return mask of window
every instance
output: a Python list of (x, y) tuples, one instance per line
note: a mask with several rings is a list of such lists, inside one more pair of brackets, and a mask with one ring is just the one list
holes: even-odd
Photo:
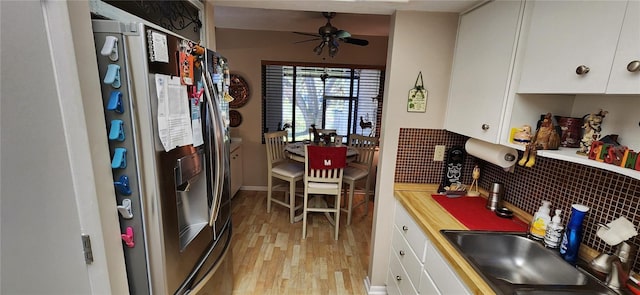
[(262, 68), (263, 94), (263, 132), (271, 132), (284, 129), (288, 130), (290, 139), (294, 141), (310, 140), (309, 129), (313, 123), (319, 129), (336, 129), (338, 135), (347, 136), (354, 133), (369, 136), (375, 136), (379, 134), (381, 117), (384, 80), (384, 69), (360, 66), (287, 64), (263, 62)]

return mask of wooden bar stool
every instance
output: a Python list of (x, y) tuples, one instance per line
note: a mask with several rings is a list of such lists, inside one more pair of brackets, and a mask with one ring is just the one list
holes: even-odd
[[(267, 214), (271, 212), (271, 204), (274, 203), (289, 208), (290, 218), (290, 222), (294, 223), (295, 211), (303, 206), (301, 205), (296, 206), (295, 197), (296, 183), (303, 180), (304, 165), (302, 163), (290, 161), (285, 152), (284, 148), (288, 141), (288, 131), (276, 131), (278, 132), (266, 133), (264, 135), (266, 146), (268, 169), (268, 181)], [(273, 190), (282, 185), (273, 185), (274, 178), (287, 182), (289, 187), (283, 200), (276, 199), (272, 197)]]
[[(307, 215), (310, 212), (315, 212), (334, 213), (333, 220), (335, 228), (335, 240), (339, 239), (338, 238), (340, 213), (340, 202), (343, 174), (346, 161), (347, 147), (330, 147), (312, 146), (305, 146), (306, 151), (305, 158), (304, 187), (303, 220), (303, 229), (302, 238), (306, 239)], [(328, 207), (310, 207), (309, 194), (335, 197), (333, 208)], [(321, 196), (314, 196), (315, 199)]]

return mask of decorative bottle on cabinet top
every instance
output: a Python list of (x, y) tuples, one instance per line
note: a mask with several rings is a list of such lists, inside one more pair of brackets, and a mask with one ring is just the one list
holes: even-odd
[(572, 207), (571, 215), (561, 242), (560, 249), (560, 254), (564, 260), (574, 265), (575, 265), (577, 261), (579, 248), (581, 243), (582, 235), (582, 223), (586, 214), (589, 209), (586, 205), (574, 204)]

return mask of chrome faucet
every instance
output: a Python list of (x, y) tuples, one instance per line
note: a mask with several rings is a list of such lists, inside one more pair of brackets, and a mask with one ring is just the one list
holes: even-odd
[(611, 256), (610, 265), (610, 271), (606, 279), (606, 284), (612, 289), (618, 291), (625, 288), (628, 280), (632, 261), (635, 259), (635, 255), (637, 250), (636, 246), (629, 244), (625, 242), (621, 242), (617, 247), (615, 254)]
[(606, 283), (608, 287), (616, 291), (618, 291), (626, 286), (627, 281), (629, 277), (629, 271), (624, 267), (622, 262), (617, 256), (613, 256), (614, 258), (612, 262), (611, 261), (611, 266), (610, 271), (606, 279)]
[(595, 258), (590, 263), (590, 268), (602, 274), (606, 274), (605, 284), (611, 289), (619, 293), (626, 288), (627, 280), (628, 282), (632, 262), (634, 261), (637, 249), (636, 246), (628, 244), (627, 242), (622, 242), (616, 246), (616, 250), (615, 253), (602, 253)]

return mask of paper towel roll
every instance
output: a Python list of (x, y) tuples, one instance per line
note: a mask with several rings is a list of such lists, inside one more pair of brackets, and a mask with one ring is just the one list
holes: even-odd
[(512, 166), (516, 163), (518, 155), (517, 151), (515, 149), (500, 145), (490, 143), (472, 138), (465, 143), (465, 149), (468, 154), (504, 168), (508, 168)]

